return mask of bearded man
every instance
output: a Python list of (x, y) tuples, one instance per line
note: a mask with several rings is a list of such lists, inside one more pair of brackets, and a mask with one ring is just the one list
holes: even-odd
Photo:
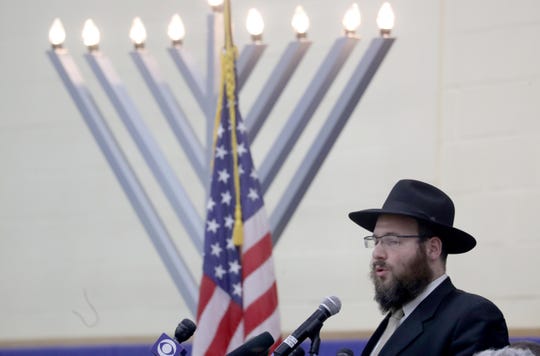
[(363, 239), (367, 248), (373, 248), (370, 275), (375, 287), (375, 299), (381, 310), (386, 316), (369, 340), (361, 355), (471, 355), (481, 350), (502, 348), (509, 344), (507, 326), (502, 313), (492, 302), (483, 297), (456, 289), (446, 274), (446, 261), (448, 254), (457, 254), (469, 251), (476, 245), (476, 241), (470, 234), (453, 227), (454, 204), (446, 194), (434, 186), (415, 180), (400, 180), (393, 188), (381, 209), (370, 209), (353, 212), (348, 215), (354, 222), (373, 233)]

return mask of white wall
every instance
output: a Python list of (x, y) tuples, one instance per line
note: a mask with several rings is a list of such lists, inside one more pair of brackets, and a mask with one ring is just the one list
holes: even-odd
[[(479, 246), (459, 264), (451, 268), (462, 275), (462, 286), (491, 296), (503, 310), (511, 327), (539, 327), (533, 316), (540, 315), (540, 279), (531, 276), (538, 268), (537, 253), (540, 249), (535, 224), (539, 211), (537, 202), (540, 192), (540, 126), (538, 119), (540, 112), (538, 97), (540, 48), (537, 43), (540, 32), (540, 3), (533, 1), (497, 2), (485, 1), (463, 2), (448, 1), (444, 9), (445, 16), (441, 97), (442, 101), (441, 114), (440, 174), (442, 184), (453, 193), (461, 210), (458, 220), (479, 237)], [(481, 267), (490, 269), (490, 273), (474, 274), (474, 278), (469, 274)]]
[[(346, 218), (349, 211), (380, 206), (394, 182), (401, 178), (417, 178), (437, 184), (454, 198), (457, 208), (456, 225), (477, 237), (478, 247), (469, 254), (449, 257), (448, 272), (458, 287), (486, 296), (501, 307), (511, 329), (540, 329), (540, 280), (532, 275), (539, 270), (536, 219), (540, 189), (539, 69), (540, 3), (534, 1), (396, 0), (391, 3), (396, 14), (396, 42), (274, 250), (283, 330), (293, 330), (327, 294), (338, 295), (343, 303), (342, 312), (325, 323), (325, 331), (370, 331), (381, 317), (372, 299), (372, 288), (368, 276), (369, 251), (363, 249), (361, 238), (365, 233)], [(55, 1), (0, 0), (0, 92), (3, 98), (0, 108), (0, 281), (0, 343), (48, 339), (122, 338), (133, 337), (154, 338), (163, 331), (170, 332), (183, 317), (192, 318), (146, 233), (47, 56), (49, 27), (55, 17), (60, 17), (68, 33), (66, 47), (74, 57), (95, 98), (187, 260), (196, 279), (200, 279), (202, 262), (86, 63), (80, 33), (84, 19), (92, 17), (102, 32), (102, 51), (111, 59), (146, 121), (202, 214), (204, 207), (204, 193), (128, 54), (131, 48), (127, 35), (133, 16), (141, 16), (149, 33), (148, 50), (153, 54), (202, 138), (202, 117), (187, 94), (187, 90), (166, 51), (166, 26), (173, 13), (180, 12), (189, 33), (184, 44), (203, 67), (205, 59), (205, 25), (208, 8), (205, 1)], [(260, 163), (335, 38), (341, 34), (340, 19), (352, 2), (306, 0), (301, 3), (312, 20), (312, 47), (252, 148), (255, 161)], [(241, 48), (249, 39), (242, 27), (248, 7), (257, 7), (266, 19), (265, 41), (270, 45), (239, 98), (245, 113), (293, 35), (289, 23), (295, 4), (288, 1), (234, 0), (235, 43)], [(272, 212), (304, 153), (339, 94), (348, 74), (360, 59), (371, 38), (378, 35), (374, 19), (381, 2), (359, 2), (364, 21), (359, 33), (363, 38), (265, 198), (268, 210)]]

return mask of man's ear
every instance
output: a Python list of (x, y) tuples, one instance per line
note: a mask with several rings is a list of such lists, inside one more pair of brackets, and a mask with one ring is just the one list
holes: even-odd
[(441, 256), (442, 252), (442, 240), (437, 236), (436, 236), (429, 238), (426, 242), (426, 252), (428, 256), (432, 259), (437, 259)]

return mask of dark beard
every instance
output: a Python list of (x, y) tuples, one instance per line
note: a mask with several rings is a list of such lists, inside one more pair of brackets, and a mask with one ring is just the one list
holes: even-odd
[(392, 280), (389, 286), (384, 286), (382, 282), (376, 278), (374, 270), (377, 263), (372, 264), (370, 275), (375, 287), (375, 295), (374, 299), (379, 305), (381, 311), (385, 313), (390, 310), (394, 310), (402, 307), (403, 305), (417, 297), (427, 286), (432, 280), (433, 274), (428, 264), (426, 252), (421, 245), (414, 259), (408, 265), (404, 273), (398, 276), (394, 275)]

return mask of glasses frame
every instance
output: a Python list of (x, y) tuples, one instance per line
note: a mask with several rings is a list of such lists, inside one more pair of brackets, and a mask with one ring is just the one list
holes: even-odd
[[(385, 248), (387, 247), (389, 248), (396, 247), (402, 244), (400, 239), (405, 238), (426, 238), (430, 236), (426, 235), (420, 235), (422, 234), (413, 235), (389, 234), (381, 236), (370, 235), (363, 238), (365, 248), (370, 249), (374, 248), (382, 242), (381, 246)], [(397, 240), (391, 240), (387, 237), (397, 237)], [(386, 241), (382, 239), (387, 238)]]

